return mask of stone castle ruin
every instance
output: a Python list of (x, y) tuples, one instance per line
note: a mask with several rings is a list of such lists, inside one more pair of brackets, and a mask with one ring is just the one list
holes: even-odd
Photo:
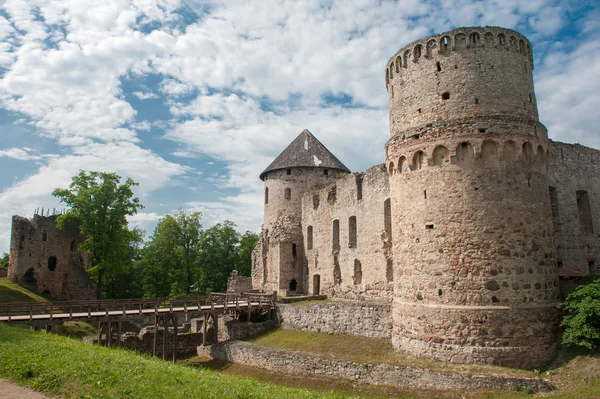
[(78, 226), (67, 226), (63, 229), (57, 229), (56, 224), (57, 215), (43, 216), (35, 214), (33, 219), (17, 216), (13, 216), (9, 259), (8, 278), (12, 281), (57, 300), (95, 299), (95, 285), (90, 279), (86, 271), (90, 264), (89, 255), (77, 248), (85, 240), (80, 236)]
[(351, 172), (308, 131), (303, 131), (259, 177), (264, 181), (264, 222), (261, 237), (253, 253), (252, 288), (277, 292), (281, 295), (325, 294), (333, 298), (390, 303), (393, 322), (391, 338), (395, 347), (414, 355), (459, 363), (491, 363), (517, 367), (536, 367), (544, 364), (555, 355), (559, 318), (557, 307), (561, 294), (561, 283), (571, 278), (600, 272), (596, 262), (600, 255), (600, 151), (578, 145), (549, 141), (545, 126), (539, 122), (532, 73), (534, 67), (530, 41), (513, 30), (494, 27), (462, 28), (416, 41), (399, 50), (386, 64), (385, 83), (389, 100), (390, 139), (385, 146), (384, 163), (359, 174)]

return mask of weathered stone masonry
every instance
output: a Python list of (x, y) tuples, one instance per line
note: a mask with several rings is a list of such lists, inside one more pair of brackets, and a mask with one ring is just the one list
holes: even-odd
[[(384, 77), (390, 105), (390, 138), (385, 147), (385, 164), (357, 174), (339, 174), (323, 188), (320, 182), (304, 192), (301, 204), (293, 203), (294, 208), (266, 208), (262, 239), (268, 241), (274, 226), (302, 243), (303, 268), (286, 266), (292, 256), (258, 243), (252, 273), (277, 276), (272, 285), (253, 278), (253, 288), (272, 289), (284, 288), (292, 276), (303, 281), (303, 292), (353, 300), (375, 300), (392, 303), (394, 345), (415, 355), (460, 363), (491, 363), (522, 367), (535, 367), (546, 363), (554, 354), (558, 329), (559, 271), (561, 276), (597, 273), (600, 244), (600, 152), (591, 148), (548, 141), (547, 129), (539, 122), (533, 82), (533, 60), (530, 42), (515, 31), (494, 27), (459, 29), (421, 39), (401, 49), (387, 63)], [(294, 214), (293, 230), (285, 221)], [(279, 173), (284, 173), (285, 162), (279, 164)]]
[(85, 270), (89, 267), (89, 256), (77, 248), (83, 241), (76, 226), (66, 226), (64, 230), (56, 228), (56, 216), (45, 216), (35, 215), (32, 220), (18, 216), (13, 216), (11, 238), (8, 274), (10, 280), (29, 287), (40, 293), (49, 295), (56, 300), (95, 299), (95, 286)]

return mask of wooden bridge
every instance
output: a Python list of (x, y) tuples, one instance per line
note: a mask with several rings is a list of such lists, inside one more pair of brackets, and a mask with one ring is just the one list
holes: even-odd
[(159, 326), (163, 325), (163, 358), (166, 358), (169, 325), (173, 327), (173, 358), (175, 362), (177, 352), (178, 316), (182, 315), (203, 318), (203, 345), (207, 340), (207, 324), (211, 319), (214, 327), (215, 341), (218, 335), (217, 321), (219, 315), (228, 314), (238, 315), (242, 313), (248, 314), (248, 319), (253, 314), (269, 312), (275, 308), (274, 295), (261, 293), (213, 293), (208, 296), (111, 300), (97, 300), (50, 302), (17, 302), (0, 304), (0, 322), (9, 323), (29, 324), (33, 328), (43, 326), (49, 329), (54, 325), (71, 320), (98, 321), (98, 344), (113, 345), (113, 336), (116, 335), (114, 344), (121, 345), (121, 322), (134, 317), (145, 316), (154, 316), (154, 336), (153, 355), (157, 354), (158, 334)]

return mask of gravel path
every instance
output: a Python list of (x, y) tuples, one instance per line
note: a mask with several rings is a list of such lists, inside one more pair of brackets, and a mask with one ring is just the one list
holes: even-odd
[(5, 380), (0, 379), (0, 398), (5, 399), (51, 399), (51, 398), (40, 393), (17, 385), (12, 383)]

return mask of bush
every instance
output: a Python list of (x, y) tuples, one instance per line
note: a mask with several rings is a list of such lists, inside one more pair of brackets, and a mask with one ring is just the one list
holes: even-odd
[(580, 346), (589, 349), (595, 349), (600, 347), (600, 276), (591, 276), (583, 279), (582, 284), (570, 293), (564, 302), (559, 305), (559, 309), (563, 311), (563, 320), (560, 326), (565, 329), (563, 336), (562, 343), (566, 345), (575, 346)]

